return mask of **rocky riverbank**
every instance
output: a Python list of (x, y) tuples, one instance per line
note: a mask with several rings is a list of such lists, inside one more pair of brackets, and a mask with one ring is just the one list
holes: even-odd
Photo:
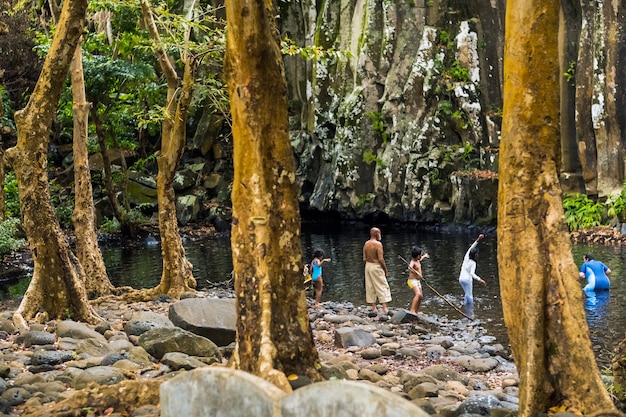
[[(132, 303), (109, 301), (95, 304), (95, 308), (105, 321), (95, 327), (69, 320), (32, 323), (29, 332), (18, 334), (11, 321), (15, 301), (3, 305), (0, 323), (0, 417), (15, 414), (27, 416), (162, 416), (159, 404), (159, 387), (162, 382), (195, 368), (225, 365), (232, 351), (234, 336), (234, 301), (230, 289), (216, 288), (176, 302), (163, 297), (150, 302)], [(323, 365), (322, 373), (329, 380), (345, 379), (379, 387), (418, 405), (429, 414), (454, 416), (478, 410), (488, 410), (491, 415), (513, 415), (517, 407), (517, 374), (507, 349), (486, 333), (479, 321), (453, 320), (443, 317), (412, 315), (401, 309), (391, 311), (390, 315), (372, 315), (365, 306), (328, 302), (321, 308), (310, 308), (310, 318), (316, 345)], [(210, 325), (210, 319), (218, 315), (226, 318), (227, 328)], [(294, 389), (309, 383), (306, 378), (293, 376), (292, 382)], [(197, 311), (203, 311), (205, 317), (199, 318)]]

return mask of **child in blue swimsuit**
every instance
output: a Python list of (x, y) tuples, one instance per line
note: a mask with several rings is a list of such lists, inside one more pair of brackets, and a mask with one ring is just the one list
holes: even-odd
[(588, 282), (586, 286), (583, 289), (586, 293), (599, 290), (608, 290), (610, 287), (610, 281), (608, 277), (611, 273), (611, 270), (603, 263), (594, 259), (593, 255), (588, 253), (583, 256), (584, 263), (581, 266), (579, 274), (580, 278), (583, 279), (587, 278)]
[(324, 258), (325, 254), (322, 249), (316, 249), (313, 255), (314, 257), (311, 263), (311, 270), (312, 272), (311, 277), (315, 287), (315, 304), (317, 307), (320, 303), (323, 289), (322, 264), (326, 262), (331, 262), (331, 258)]

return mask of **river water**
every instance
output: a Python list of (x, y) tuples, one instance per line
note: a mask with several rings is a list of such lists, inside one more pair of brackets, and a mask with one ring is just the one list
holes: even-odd
[[(434, 288), (456, 306), (462, 306), (463, 292), (458, 282), (459, 270), (465, 253), (478, 234), (463, 232), (452, 234), (417, 232), (406, 229), (387, 230), (383, 229), (382, 241), (389, 272), (389, 282), (393, 299), (389, 306), (393, 308), (408, 308), (413, 294), (406, 284), (406, 265), (398, 256), (410, 261), (410, 250), (413, 245), (421, 246), (432, 258), (422, 261), (423, 275)], [(322, 268), (325, 285), (322, 301), (349, 301), (357, 305), (365, 304), (362, 252), (363, 243), (369, 238), (367, 228), (345, 225), (319, 231), (303, 228), (302, 247), (305, 262), (310, 262), (314, 248), (322, 248), (333, 261)], [(610, 294), (600, 294), (594, 299), (585, 299), (585, 310), (595, 353), (601, 368), (609, 364), (613, 348), (624, 338), (626, 329), (626, 265), (626, 247), (574, 245), (572, 249), (575, 261), (580, 265), (583, 253), (590, 252), (612, 269)], [(141, 247), (103, 247), (103, 254), (111, 281), (115, 285), (129, 285), (135, 288), (151, 287), (159, 283), (162, 266), (160, 246), (152, 241)], [(487, 286), (474, 285), (475, 316), (487, 330), (506, 346), (508, 341), (503, 321), (497, 266), (496, 234), (488, 235), (480, 242), (476, 273), (487, 282)], [(209, 282), (229, 280), (233, 269), (229, 238), (213, 238), (205, 240), (184, 240), (187, 255), (194, 267), (194, 273), (199, 289), (206, 288)], [(451, 318), (462, 318), (459, 314), (428, 288), (424, 286), (424, 298), (420, 311), (427, 314), (445, 315)], [(11, 294), (23, 292), (26, 287), (23, 281)]]

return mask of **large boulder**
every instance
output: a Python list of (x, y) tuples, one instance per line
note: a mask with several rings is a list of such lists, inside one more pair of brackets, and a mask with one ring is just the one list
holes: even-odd
[(204, 337), (196, 335), (190, 332), (177, 327), (170, 328), (157, 328), (143, 333), (139, 338), (139, 345), (145, 349), (151, 355), (160, 360), (166, 353), (173, 352), (180, 352), (192, 356), (214, 358), (221, 362), (221, 355), (217, 346), (210, 340)]
[(165, 315), (149, 311), (139, 311), (134, 313), (129, 321), (125, 325), (124, 329), (127, 334), (139, 336), (149, 330), (166, 327), (176, 327)]
[(335, 345), (341, 347), (346, 348), (352, 346), (359, 346), (364, 347), (373, 345), (376, 341), (375, 337), (370, 333), (361, 329), (355, 328), (344, 327), (336, 329), (335, 334)]
[(193, 221), (197, 220), (201, 207), (201, 200), (197, 196), (192, 194), (184, 195), (176, 197), (176, 213), (178, 221), (181, 225), (185, 225)]
[(169, 306), (169, 318), (173, 324), (181, 328), (209, 339), (219, 346), (226, 346), (235, 341), (236, 329), (236, 308), (234, 299), (204, 298), (190, 298), (179, 301)]
[(107, 341), (104, 336), (96, 331), (90, 328), (86, 325), (82, 323), (77, 322), (70, 320), (66, 320), (59, 322), (56, 328), (56, 333), (59, 338), (65, 337), (77, 339), (87, 339), (91, 338), (105, 342)]

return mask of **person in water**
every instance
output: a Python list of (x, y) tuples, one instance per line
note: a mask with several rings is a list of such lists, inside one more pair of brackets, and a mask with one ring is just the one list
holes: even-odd
[(413, 290), (414, 296), (411, 303), (410, 312), (417, 315), (423, 296), (421, 281), (423, 277), (421, 265), (421, 260), (430, 258), (428, 254), (424, 253), (423, 249), (417, 246), (413, 246), (411, 253), (412, 257), (408, 267), (409, 273), (409, 277), (407, 281), (409, 288)]
[(327, 262), (331, 262), (331, 258), (324, 258), (325, 254), (322, 249), (316, 249), (313, 254), (314, 258), (311, 262), (311, 278), (314, 284), (315, 288), (315, 304), (317, 307), (320, 303), (323, 290), (322, 265)]
[(581, 266), (579, 274), (580, 279), (587, 279), (587, 283), (583, 289), (585, 292), (603, 290), (608, 290), (610, 287), (610, 281), (607, 275), (610, 275), (611, 271), (606, 265), (599, 261), (594, 259), (592, 254), (587, 253), (583, 255), (583, 263)]
[(382, 304), (382, 310), (385, 315), (388, 311), (387, 303), (392, 300), (390, 290), (387, 279), (388, 275), (388, 270), (383, 255), (383, 246), (381, 242), (382, 236), (380, 229), (373, 227), (370, 231), (370, 239), (365, 242), (363, 249), (363, 260), (365, 264), (365, 279), (366, 301), (368, 304), (372, 304), (372, 312), (377, 313), (376, 299)]
[(479, 241), (484, 238), (484, 234), (480, 234), (474, 243), (470, 247), (466, 253), (464, 258), (459, 277), (459, 282), (464, 291), (464, 307), (469, 316), (473, 316), (473, 281), (475, 280), (486, 286), (486, 282), (475, 273), (476, 267), (476, 259), (478, 254), (478, 250), (477, 246)]

